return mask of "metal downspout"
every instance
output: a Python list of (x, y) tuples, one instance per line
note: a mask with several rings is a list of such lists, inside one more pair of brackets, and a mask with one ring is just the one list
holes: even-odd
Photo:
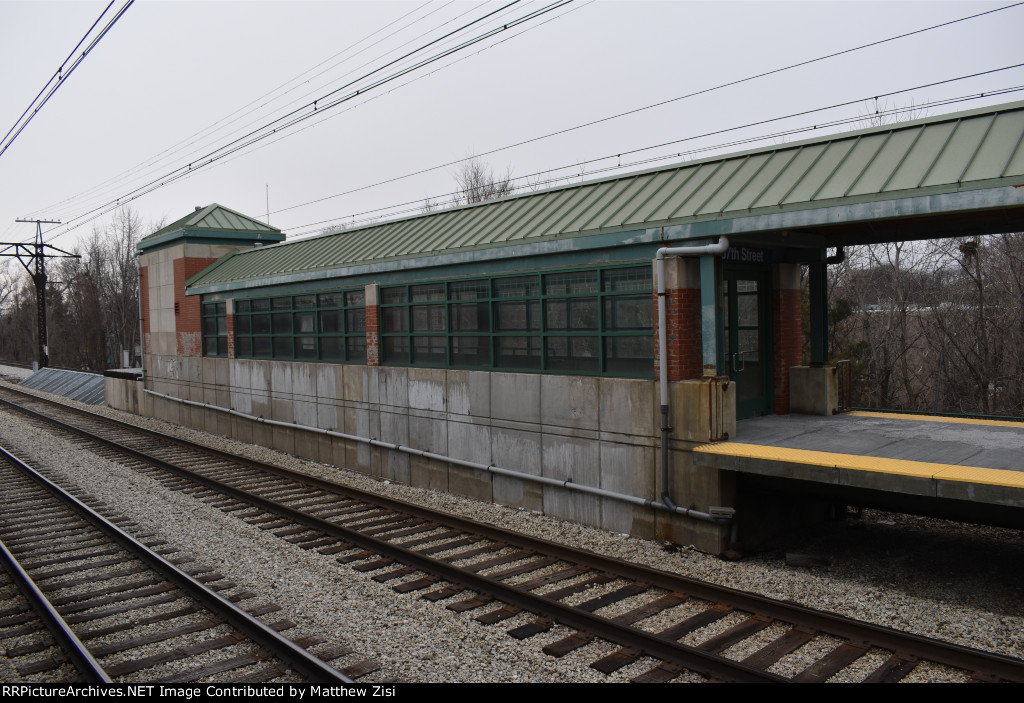
[[(669, 423), (669, 403), (666, 323), (667, 325), (665, 275), (665, 265), (664, 261), (666, 256), (692, 256), (707, 255), (720, 256), (728, 250), (729, 243), (726, 237), (720, 237), (717, 243), (703, 246), (675, 247), (662, 247), (657, 252), (656, 258), (658, 285), (659, 364), (660, 407), (661, 421), (661, 456), (662, 502), (671, 511), (685, 511), (688, 515), (690, 510), (680, 508), (672, 501), (669, 492), (669, 434), (671, 430)], [(709, 521), (719, 522), (717, 518)]]
[(138, 295), (139, 330), (140, 338), (140, 357), (139, 355), (140, 368), (143, 378), (143, 382), (145, 385), (145, 367), (144, 356), (145, 352), (144, 339), (144, 323), (143, 316), (142, 293), (141, 266), (141, 252), (137, 252), (136, 256)]

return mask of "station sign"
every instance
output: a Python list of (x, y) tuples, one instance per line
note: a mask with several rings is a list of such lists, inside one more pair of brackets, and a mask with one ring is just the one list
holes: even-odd
[(723, 262), (732, 263), (763, 264), (768, 264), (772, 263), (772, 250), (768, 249), (742, 246), (730, 246), (722, 258)]

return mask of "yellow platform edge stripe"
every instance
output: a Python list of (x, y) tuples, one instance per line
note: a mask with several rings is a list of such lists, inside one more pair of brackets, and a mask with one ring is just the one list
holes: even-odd
[(698, 446), (694, 452), (755, 459), (779, 461), (815, 466), (882, 473), (1011, 487), (1024, 488), (1024, 472), (980, 467), (966, 466), (836, 453), (772, 446), (737, 443), (732, 441)]
[(1006, 427), (1024, 430), (1024, 422), (1018, 421), (1007, 421), (983, 419), (954, 417), (930, 415), (923, 415), (900, 413), (891, 413), (871, 411), (851, 411), (843, 414), (858, 417), (871, 417), (901, 419), (960, 424), (968, 424), (999, 427)]

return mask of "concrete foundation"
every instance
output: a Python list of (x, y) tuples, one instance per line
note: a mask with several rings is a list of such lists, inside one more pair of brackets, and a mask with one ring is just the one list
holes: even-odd
[[(147, 355), (147, 388), (180, 398), (215, 404), (258, 417), (333, 430), (422, 449), (455, 458), (660, 501), (660, 415), (656, 382), (646, 380), (345, 365), (234, 359), (193, 358)], [(650, 538), (663, 538), (718, 554), (725, 549), (729, 528), (615, 500), (513, 478), (294, 428), (283, 428), (143, 394), (141, 383), (107, 378), (109, 406), (183, 424), (399, 482), (549, 514), (599, 528)], [(726, 378), (673, 382), (670, 446), (670, 495), (678, 505), (706, 511), (709, 505), (731, 505), (734, 484), (728, 473), (694, 466), (690, 450), (699, 443), (735, 434), (735, 390)]]
[(832, 366), (814, 367), (796, 366), (790, 368), (790, 412), (821, 415), (832, 415), (838, 412), (838, 380), (836, 367)]

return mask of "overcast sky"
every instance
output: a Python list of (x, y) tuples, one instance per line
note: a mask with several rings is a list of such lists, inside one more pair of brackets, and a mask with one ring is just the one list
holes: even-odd
[[(309, 205), (304, 203), (820, 56), (1006, 5), (986, 2), (621, 2), (578, 0), (320, 113), (249, 148), (130, 202), (145, 223), (171, 222), (212, 201), (265, 220), (269, 187), (270, 222), (292, 236), (313, 233), (329, 223), (360, 221), (380, 208), (411, 201), (413, 207), (454, 189), (454, 166)], [(56, 228), (48, 236), (55, 245), (68, 249), (110, 220), (109, 203), (212, 152), (232, 140), (508, 3), (470, 2), (181, 2), (137, 0), (0, 158), (0, 241), (31, 239), (34, 226), (14, 223), (15, 218), (44, 217), (82, 225)], [(674, 140), (1024, 62), (1024, 10), (1021, 6), (665, 105), (485, 157), (490, 167), (518, 178), (600, 177), (606, 168), (832, 120), (862, 117), (875, 108), (872, 101), (637, 153), (626, 152)], [(0, 134), (6, 133), (101, 12), (108, 2), (0, 2)], [(879, 106), (899, 107), (1024, 85), (1024, 68), (885, 97)], [(551, 4), (552, 0), (523, 1), (459, 34), (465, 40)], [(928, 116), (1023, 99), (1022, 92), (927, 109)], [(416, 55), (425, 58), (453, 45), (437, 44)], [(791, 142), (824, 133), (820, 130), (784, 138)], [(632, 166), (634, 170), (672, 162), (667, 160)], [(374, 75), (385, 78), (404, 63)], [(126, 0), (116, 0), (106, 19)]]

